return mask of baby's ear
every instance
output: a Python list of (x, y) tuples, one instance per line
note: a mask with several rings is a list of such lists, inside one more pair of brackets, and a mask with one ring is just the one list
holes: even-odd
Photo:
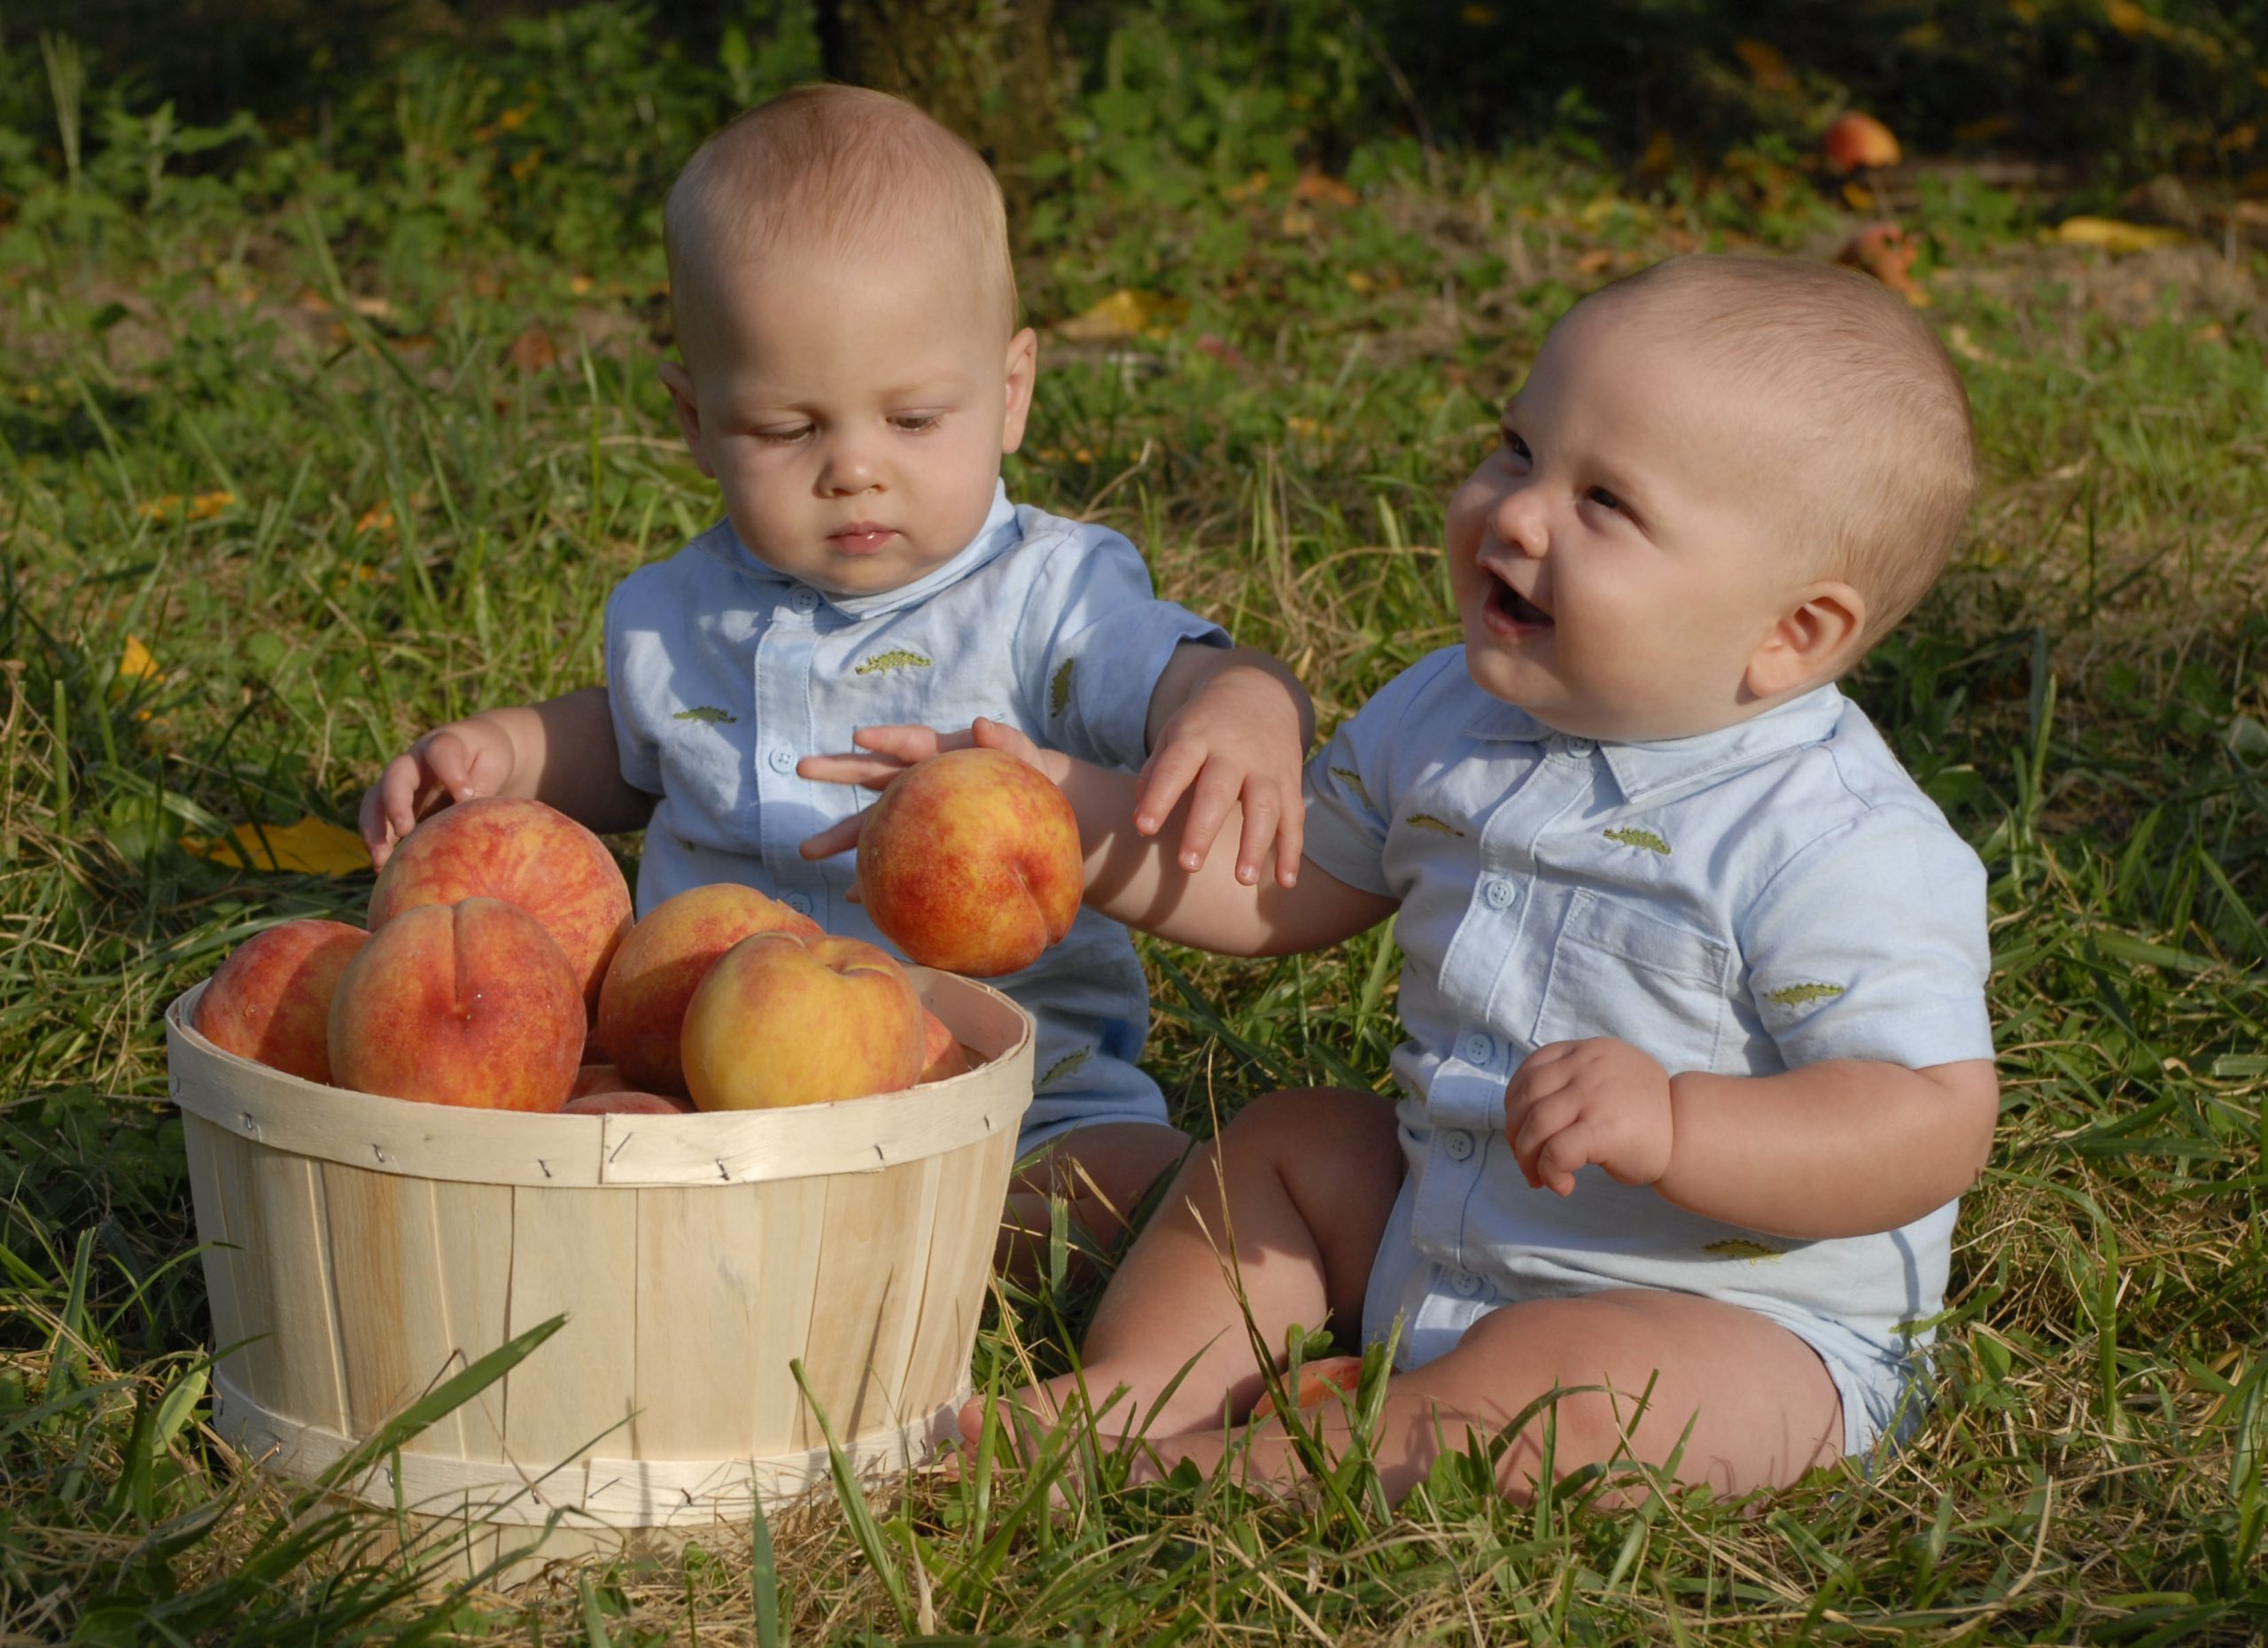
[(664, 361), (657, 368), (658, 377), (670, 395), (683, 439), (703, 474), (713, 479), (714, 469), (706, 454), (702, 439), (702, 424), (695, 385), (684, 365), (673, 361)]
[(1797, 602), (1778, 619), (1751, 655), (1744, 678), (1747, 691), (1757, 699), (1770, 699), (1833, 679), (1852, 662), (1865, 627), (1866, 599), (1852, 587), (1837, 580), (1808, 586)]
[(1015, 452), (1021, 447), (1032, 400), (1036, 374), (1037, 332), (1027, 326), (1009, 340), (1006, 366), (1006, 402), (1001, 448), (1003, 455)]

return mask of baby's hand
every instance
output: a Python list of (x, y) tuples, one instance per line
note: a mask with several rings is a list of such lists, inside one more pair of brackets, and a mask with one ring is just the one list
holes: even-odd
[(1661, 1063), (1627, 1043), (1609, 1037), (1549, 1044), (1532, 1053), (1515, 1072), (1506, 1092), (1506, 1134), (1523, 1174), (1532, 1187), (1548, 1187), (1564, 1197), (1573, 1191), (1575, 1170), (1587, 1164), (1600, 1164), (1618, 1183), (1652, 1185), (1667, 1171), (1674, 1141), (1670, 1078)]
[(360, 831), (376, 868), (383, 869), (395, 844), (423, 818), (451, 803), (498, 793), (511, 777), (515, 764), (515, 749), (508, 735), (493, 722), (478, 716), (446, 725), (426, 735), (388, 765), (378, 781), (365, 794), (360, 810)]
[(1303, 840), (1302, 755), (1304, 739), (1300, 711), (1278, 678), (1249, 666), (1224, 668), (1212, 677), (1167, 722), (1137, 781), (1136, 828), (1144, 836), (1154, 836), (1185, 792), (1192, 797), (1177, 862), (1186, 872), (1201, 868), (1232, 805), (1241, 805), (1242, 826), (1237, 864), (1238, 879), (1256, 884), (1273, 849), (1278, 882), (1287, 890), (1296, 884)]
[[(1060, 784), (1067, 764), (1059, 756), (1053, 761), (1023, 734), (1004, 724), (980, 718), (969, 729), (944, 734), (921, 725), (897, 724), (853, 729), (854, 752), (804, 757), (796, 766), (798, 776), (880, 790), (905, 768), (944, 751), (975, 746), (1001, 750), (1029, 765)], [(798, 851), (806, 860), (821, 859), (854, 848), (863, 827), (864, 811), (804, 840)]]

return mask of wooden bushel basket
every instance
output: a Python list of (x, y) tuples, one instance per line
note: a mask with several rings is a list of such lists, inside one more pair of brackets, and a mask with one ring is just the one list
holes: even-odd
[(310, 1480), (419, 1395), (515, 1335), (564, 1311), (568, 1324), (502, 1378), (342, 1490), (382, 1506), (532, 1526), (559, 1513), (581, 1527), (626, 1529), (748, 1519), (753, 1498), (779, 1504), (826, 1481), (829, 1463), (819, 1422), (790, 1373), (794, 1358), (851, 1465), (864, 1474), (902, 1469), (951, 1429), (967, 1373), (1020, 1120), (1032, 1096), (1031, 1022), (988, 986), (915, 969), (924, 1000), (986, 1062), (967, 1074), (909, 1092), (790, 1109), (667, 1116), (522, 1115), (416, 1103), (314, 1084), (222, 1052), (190, 1027), (200, 984), (167, 1013), (171, 1095), (184, 1113), (188, 1163), (220, 1359), (213, 1373), (216, 1427), (282, 1473)]

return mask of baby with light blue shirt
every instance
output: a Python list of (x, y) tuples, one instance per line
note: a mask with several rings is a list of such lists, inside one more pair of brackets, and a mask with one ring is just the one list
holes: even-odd
[[(1402, 954), (1396, 1105), (1369, 1093), (1316, 1089), (1259, 1098), (1186, 1166), (1112, 1279), (1084, 1342), (1082, 1368), (1017, 1399), (1040, 1414), (1117, 1400), (1107, 1430), (1145, 1429), (1148, 1470), (1236, 1453), (1241, 1471), (1290, 1481), (1302, 1467), (1278, 1421), (1247, 1421), (1267, 1383), (1250, 1348), (1328, 1321), (1339, 1341), (1394, 1344), (1369, 1454), (1397, 1497), (1472, 1433), (1491, 1440), (1503, 1489), (1525, 1497), (1545, 1473), (1634, 1461), (1731, 1493), (1770, 1487), (1910, 1431), (1923, 1404), (1922, 1349), (1944, 1303), (1956, 1203), (1986, 1162), (1996, 1117), (1983, 867), (1835, 682), (1927, 591), (1958, 536), (1973, 491), (1973, 439), (1962, 385), (1937, 338), (1897, 296), (1859, 276), (1797, 261), (1698, 257), (1662, 264), (1588, 297), (1555, 326), (1503, 417), (1500, 442), (1449, 501), (1445, 548), (1464, 638), (1390, 680), (1309, 763), (1304, 871), (1295, 886), (1169, 873), (1154, 845), (1125, 827), (1126, 781), (983, 726), (976, 738), (1033, 759), (1074, 798), (1089, 851), (1091, 901), (1179, 942), (1243, 955), (1317, 949), (1393, 917)], [(1343, 1444), (1352, 1412), (1325, 1398), (1314, 1421)]]
[[(603, 833), (645, 828), (635, 899), (641, 915), (681, 890), (720, 881), (754, 885), (835, 932), (887, 945), (850, 894), (851, 865), (804, 859), (797, 844), (856, 811), (858, 793), (810, 774), (813, 760), (852, 750), (858, 728), (875, 723), (966, 724), (980, 715), (1130, 778), (1129, 819), (1151, 833), (1180, 801), (1179, 862), (1202, 865), (1224, 818), (1239, 819), (1231, 873), (1255, 879), (1280, 840), (1285, 874), (1296, 866), (1309, 703), (1289, 671), (1153, 592), (1140, 554), (1119, 533), (1009, 502), (1000, 462), (1021, 443), (1034, 385), (1036, 335), (1020, 325), (1000, 190), (974, 150), (908, 103), (851, 87), (812, 87), (750, 111), (703, 145), (672, 190), (665, 219), (680, 361), (661, 368), (687, 449), (722, 491), (725, 518), (670, 557), (625, 577), (605, 610), (606, 684), (534, 705), (492, 710), (431, 732), (392, 764), (364, 801), (361, 828), (377, 863), (432, 807), (481, 794), (535, 796)], [(1012, 1200), (1011, 1227), (1037, 1224), (1050, 1191), (1068, 1193), (1076, 1219), (1103, 1239), (1188, 1146), (1138, 1060), (1146, 1030), (1147, 986), (1123, 926), (1084, 910), (1064, 941), (999, 984), (1037, 1022), (1037, 1090), (1020, 1144), (1045, 1154)]]

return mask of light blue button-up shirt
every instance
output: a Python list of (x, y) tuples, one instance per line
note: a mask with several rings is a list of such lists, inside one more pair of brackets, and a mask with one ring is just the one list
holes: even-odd
[[(1226, 645), (1225, 633), (1180, 607), (1154, 598), (1140, 554), (1119, 533), (1009, 503), (1002, 488), (980, 532), (964, 551), (905, 587), (866, 596), (828, 595), (757, 561), (722, 521), (667, 560), (634, 571), (615, 589), (605, 615), (609, 694), (624, 780), (659, 799), (646, 835), (635, 892), (640, 914), (691, 886), (729, 881), (759, 888), (836, 932), (889, 946), (848, 894), (856, 876), (850, 854), (812, 865), (796, 850), (804, 839), (870, 803), (870, 792), (796, 775), (803, 756), (850, 750), (854, 727), (901, 722), (956, 729), (983, 715), (1091, 763), (1132, 770), (1145, 759), (1150, 695), (1174, 648), (1185, 641)], [(1135, 1066), (1147, 1028), (1147, 986), (1123, 927), (1083, 908), (1067, 937), (1027, 970), (994, 981), (1035, 1015), (1038, 1092), (1021, 1139), (1027, 1149), (1076, 1124), (1166, 1118), (1156, 1084)]]
[(1526, 1054), (1550, 1042), (1613, 1035), (1679, 1071), (1759, 1076), (1833, 1058), (1885, 1061), (1914, 1068), (1991, 1056), (1984, 869), (1853, 704), (1829, 685), (1721, 731), (1658, 743), (1601, 743), (1561, 735), (1473, 685), (1457, 647), (1431, 655), (1388, 684), (1309, 763), (1306, 855), (1342, 882), (1400, 900), (1401, 1012), (1410, 1038), (1394, 1055), (1408, 1174), (1365, 1308), (1369, 1329), (1403, 1318), (1405, 1361), (1428, 1361), (1501, 1299), (1626, 1286), (1672, 1288), (1731, 1300), (1782, 1322), (1830, 1356), (1896, 1364), (1910, 1349), (1904, 1327), (1940, 1310), (1956, 1203), (1884, 1234), (1807, 1242), (1768, 1236), (1700, 1217), (1587, 1167), (1569, 1198), (1526, 1185), (1504, 1136), (1506, 1084)]

